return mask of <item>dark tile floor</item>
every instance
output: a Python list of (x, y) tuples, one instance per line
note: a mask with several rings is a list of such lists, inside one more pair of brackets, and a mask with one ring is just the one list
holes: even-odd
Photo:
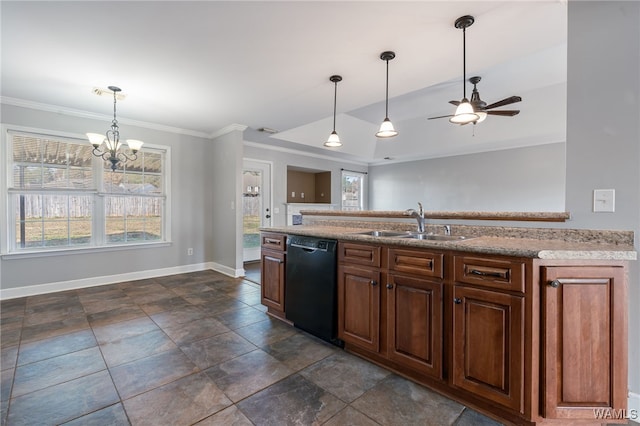
[(1, 401), (2, 425), (192, 425), (497, 425), (493, 421), (459, 404), (267, 316), (260, 302), (259, 286), (246, 280), (230, 278), (211, 271), (198, 272), (2, 301), (1, 306)]

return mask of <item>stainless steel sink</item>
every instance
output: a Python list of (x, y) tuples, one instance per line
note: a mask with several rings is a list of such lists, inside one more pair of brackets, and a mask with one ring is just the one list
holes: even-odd
[(466, 236), (451, 235), (429, 234), (427, 233), (410, 233), (401, 237), (407, 238), (423, 240), (444, 241), (459, 241), (463, 240), (468, 239)]
[(376, 237), (406, 237), (410, 235), (410, 233), (409, 232), (399, 231), (377, 230), (372, 230), (374, 231), (369, 231), (354, 233), (360, 235), (364, 235)]

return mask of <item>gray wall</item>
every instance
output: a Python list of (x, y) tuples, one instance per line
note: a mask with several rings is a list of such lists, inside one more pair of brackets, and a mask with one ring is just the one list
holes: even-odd
[(209, 239), (211, 251), (209, 258), (215, 263), (236, 270), (231, 274), (238, 274), (242, 268), (242, 202), (241, 198), (242, 154), (243, 145), (242, 136), (242, 130), (232, 130), (216, 138), (208, 144), (206, 160), (208, 173), (204, 175), (211, 212), (207, 219), (212, 225), (212, 232), (204, 237)]
[(385, 165), (369, 167), (369, 197), (371, 210), (401, 210), (415, 207), (417, 202), (421, 202), (426, 210), (445, 211), (564, 211), (565, 197), (565, 143), (556, 143), (529, 147)]
[[(331, 203), (336, 205), (336, 209), (340, 209), (341, 181), (341, 168), (364, 172), (368, 171), (366, 165), (343, 162), (316, 156), (301, 155), (285, 150), (268, 149), (257, 147), (252, 143), (246, 143), (244, 147), (244, 157), (248, 159), (256, 159), (273, 162), (272, 177), (273, 182), (272, 193), (272, 200), (274, 208), (279, 208), (280, 212), (273, 215), (272, 226), (282, 226), (286, 224), (284, 205), (287, 201), (287, 166), (293, 166), (317, 170), (331, 171)], [(365, 207), (367, 204), (366, 193), (365, 195)]]
[[(121, 131), (129, 138), (140, 139), (148, 143), (171, 147), (172, 190), (171, 197), (171, 226), (172, 244), (168, 246), (133, 250), (104, 251), (81, 254), (66, 254), (18, 259), (5, 256), (0, 261), (0, 283), (3, 289), (48, 283), (60, 282), (166, 268), (206, 262), (205, 252), (207, 240), (202, 231), (213, 218), (212, 212), (205, 207), (206, 198), (202, 195), (210, 196), (210, 182), (202, 178), (205, 174), (205, 150), (211, 142), (205, 139), (136, 127), (121, 122)], [(109, 128), (109, 120), (94, 120), (2, 104), (1, 109), (3, 124), (34, 128), (55, 132), (72, 133), (82, 137), (86, 131)], [(187, 256), (188, 247), (194, 248), (194, 256)]]
[[(614, 229), (634, 230), (636, 235), (636, 250), (639, 250), (638, 239), (640, 232), (640, 2), (578, 2), (570, 1), (568, 31), (568, 84), (566, 206), (573, 216), (569, 226), (579, 228)], [(637, 329), (640, 322), (640, 273), (637, 262), (631, 262), (629, 305), (630, 310), (629, 357), (629, 389), (636, 394), (636, 409), (640, 409), (640, 334)], [(616, 190), (616, 213), (592, 213), (592, 190), (612, 188)]]

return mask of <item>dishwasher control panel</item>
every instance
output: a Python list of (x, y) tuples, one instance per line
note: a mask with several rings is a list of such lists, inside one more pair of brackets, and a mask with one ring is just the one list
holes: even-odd
[(287, 244), (292, 247), (297, 247), (310, 249), (314, 249), (322, 251), (329, 251), (334, 250), (337, 243), (335, 240), (326, 240), (320, 239), (313, 237), (309, 237), (294, 235), (289, 235), (288, 237)]

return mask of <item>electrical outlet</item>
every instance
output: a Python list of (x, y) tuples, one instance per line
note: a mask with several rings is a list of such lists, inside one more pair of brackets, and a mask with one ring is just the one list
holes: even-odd
[(593, 212), (615, 212), (615, 189), (599, 189), (593, 191)]
[(305, 198), (304, 193), (301, 193), (301, 198), (304, 199)]
[(291, 193), (291, 197), (294, 198), (295, 198), (295, 193), (293, 190)]
[(193, 256), (193, 248), (188, 248), (187, 251), (187, 255), (191, 256), (192, 254)]

